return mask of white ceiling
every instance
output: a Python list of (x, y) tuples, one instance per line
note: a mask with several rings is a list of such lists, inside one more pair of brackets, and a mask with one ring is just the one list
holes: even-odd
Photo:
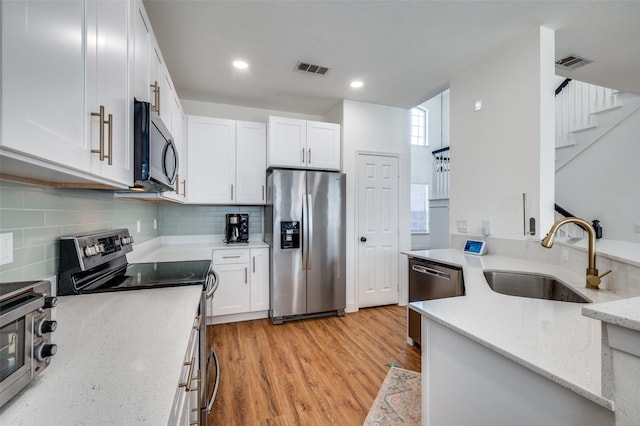
[[(595, 61), (565, 76), (640, 94), (640, 1), (526, 1), (445, 1), (358, 1), (334, 0), (280, 1), (144, 0), (152, 26), (180, 98), (276, 110), (322, 115), (343, 99), (409, 108), (421, 103), (447, 86), (450, 77), (520, 34), (544, 26), (556, 31), (556, 59), (575, 53)], [(299, 60), (330, 67), (326, 76), (309, 75), (293, 70)], [(250, 69), (242, 71), (232, 69), (231, 61), (239, 57), (249, 62)], [(364, 80), (364, 88), (352, 89), (348, 84), (354, 79)]]

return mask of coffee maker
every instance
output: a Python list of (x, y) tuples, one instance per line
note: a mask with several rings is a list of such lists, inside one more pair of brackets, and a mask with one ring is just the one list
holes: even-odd
[(226, 214), (226, 222), (224, 243), (248, 243), (249, 239), (249, 214)]

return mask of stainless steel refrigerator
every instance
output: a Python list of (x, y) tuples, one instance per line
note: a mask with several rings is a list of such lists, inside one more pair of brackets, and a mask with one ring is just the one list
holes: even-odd
[(288, 320), (326, 315), (343, 315), (346, 304), (345, 253), (345, 191), (346, 177), (343, 173), (282, 169), (271, 169), (267, 177), (267, 204), (265, 208), (265, 241), (271, 246), (270, 315), (275, 325)]

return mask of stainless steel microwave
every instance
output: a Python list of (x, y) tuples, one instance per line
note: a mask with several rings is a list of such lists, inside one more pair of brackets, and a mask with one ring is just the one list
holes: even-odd
[(178, 152), (173, 138), (167, 128), (148, 102), (134, 100), (134, 123), (133, 127), (134, 135), (134, 190), (140, 190), (148, 192), (155, 192), (172, 191), (176, 182), (179, 166)]

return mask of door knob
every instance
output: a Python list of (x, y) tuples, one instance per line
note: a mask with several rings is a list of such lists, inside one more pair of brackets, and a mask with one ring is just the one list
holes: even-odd
[(362, 242), (366, 242), (367, 241), (366, 236), (365, 238), (364, 236), (360, 238), (361, 243)]

